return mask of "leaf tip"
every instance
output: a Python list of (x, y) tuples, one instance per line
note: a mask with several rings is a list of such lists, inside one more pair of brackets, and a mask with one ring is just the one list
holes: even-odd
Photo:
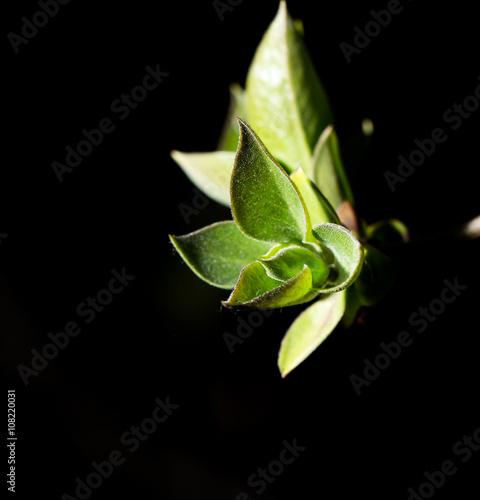
[(170, 153), (170, 157), (185, 171), (187, 160), (188, 153), (186, 153), (176, 150), (171, 150)]
[(304, 170), (302, 165), (300, 164), (292, 173), (290, 176), (291, 177), (295, 177), (301, 175), (305, 175), (305, 170)]
[(240, 132), (240, 138), (242, 134), (244, 129), (249, 129), (249, 127), (244, 120), (237, 115), (235, 117), (238, 123)]
[(172, 235), (173, 234), (168, 234), (169, 240), (170, 242), (177, 251), (179, 251), (177, 244), (178, 244), (178, 236)]
[(278, 367), (279, 367), (280, 374), (282, 379), (285, 379), (287, 375), (291, 372), (291, 370), (283, 368), (280, 364)]
[(288, 15), (288, 11), (287, 4), (286, 0), (280, 0), (278, 9), (277, 16), (282, 15)]

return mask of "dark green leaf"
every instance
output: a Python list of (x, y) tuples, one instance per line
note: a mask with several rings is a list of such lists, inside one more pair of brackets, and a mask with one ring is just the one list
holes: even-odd
[(397, 274), (397, 269), (393, 262), (384, 254), (379, 250), (369, 244), (365, 244), (365, 261), (361, 272), (355, 284), (355, 286), (358, 291), (360, 300), (363, 305), (371, 306), (378, 302), (386, 295), (393, 285)]
[(171, 241), (188, 266), (202, 279), (210, 284), (220, 288), (233, 289), (243, 268), (253, 261), (268, 253), (273, 245), (250, 239), (240, 231), (233, 221), (225, 221), (216, 223), (194, 232), (183, 236), (170, 236)]
[(399, 244), (406, 243), (409, 239), (409, 235), (408, 228), (400, 220), (394, 219), (389, 219), (387, 220), (382, 220), (367, 227), (366, 235), (368, 239), (380, 245)]
[(240, 119), (240, 141), (235, 160), (231, 183), (231, 195), (233, 216), (241, 230), (250, 237), (263, 241), (285, 243), (302, 241), (310, 230), (310, 223), (301, 197), (297, 189), (287, 174), (273, 158), (253, 130)]
[(349, 328), (353, 324), (357, 317), (358, 313), (362, 306), (357, 288), (358, 278), (353, 286), (348, 287), (344, 292), (346, 293), (346, 304), (345, 311), (344, 315), (342, 319), (342, 324), (345, 328)]

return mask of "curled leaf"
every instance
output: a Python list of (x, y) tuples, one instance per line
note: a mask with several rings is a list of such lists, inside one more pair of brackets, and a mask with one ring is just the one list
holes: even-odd
[(307, 265), (310, 269), (312, 273), (312, 286), (315, 288), (320, 288), (328, 276), (329, 270), (325, 262), (320, 254), (307, 248), (294, 245), (292, 245), (278, 251), (274, 256), (268, 259), (262, 259), (261, 263), (265, 268), (269, 276), (280, 281), (288, 281), (298, 274)]
[(263, 265), (259, 262), (254, 262), (243, 270), (238, 282), (234, 290), (227, 301), (222, 303), (228, 307), (246, 307), (256, 309), (272, 309), (301, 304), (310, 301), (318, 295), (318, 292), (312, 288), (312, 273), (306, 265), (295, 277), (285, 282), (269, 277)]
[(321, 290), (321, 293), (332, 293), (340, 291), (351, 285), (357, 278), (362, 268), (364, 257), (363, 247), (353, 234), (347, 229), (342, 226), (330, 223), (326, 223), (318, 225), (313, 228), (313, 234), (330, 255), (331, 259), (330, 261), (334, 275), (329, 286)]

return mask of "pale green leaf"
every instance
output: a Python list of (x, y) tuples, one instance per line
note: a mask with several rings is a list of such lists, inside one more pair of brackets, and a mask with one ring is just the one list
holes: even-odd
[(226, 206), (230, 206), (230, 180), (235, 157), (235, 153), (230, 151), (221, 151), (201, 153), (184, 153), (173, 150), (171, 155), (191, 181), (195, 185), (208, 196), (219, 203)]
[(332, 121), (331, 111), (326, 94), (319, 80), (312, 62), (299, 33), (287, 10), (286, 3), (282, 0), (277, 15), (266, 32), (256, 52), (248, 73), (246, 87), (246, 106), (249, 123), (262, 139), (270, 152), (292, 171), (300, 164), (309, 170), (313, 150), (319, 135)]
[(311, 230), (310, 222), (301, 197), (297, 189), (283, 168), (277, 163), (251, 128), (239, 119), (240, 133), (240, 142), (235, 159), (231, 182), (231, 190), (232, 210), (234, 218), (241, 230), (250, 237), (263, 241), (285, 243), (302, 241)]
[(346, 291), (325, 296), (310, 306), (293, 322), (282, 341), (279, 353), (278, 364), (282, 377), (284, 377), (306, 359), (333, 331), (341, 319), (345, 311), (346, 295)]
[(345, 199), (354, 205), (353, 195), (343, 167), (339, 149), (338, 139), (332, 126), (328, 126), (323, 132), (319, 138), (314, 150), (312, 164), (312, 172), (307, 171), (307, 174), (312, 177), (315, 183), (322, 193), (329, 201), (336, 211)]
[(329, 273), (329, 269), (322, 257), (319, 253), (315, 251), (312, 244), (312, 251), (308, 248), (295, 245), (291, 245), (278, 251), (274, 256), (268, 259), (263, 259), (260, 261), (265, 268), (269, 276), (277, 280), (284, 281), (288, 281), (294, 277), (307, 265), (310, 269), (312, 273), (312, 286), (317, 289), (324, 283)]
[(312, 225), (316, 225), (327, 222), (340, 223), (339, 217), (329, 202), (316, 186), (306, 175), (302, 167), (299, 167), (295, 172), (291, 174), (291, 178), (298, 189), (303, 199), (309, 215)]
[(222, 132), (217, 149), (223, 151), (236, 151), (239, 139), (239, 132), (238, 123), (236, 117), (238, 117), (246, 121), (248, 120), (245, 107), (245, 92), (239, 84), (234, 83), (229, 86), (230, 94), (230, 101), (229, 108)]
[(265, 269), (261, 263), (257, 261), (252, 263), (244, 269), (234, 290), (227, 301), (222, 303), (228, 307), (246, 307), (256, 309), (268, 309), (279, 308), (296, 305), (310, 301), (318, 295), (318, 292), (312, 288), (312, 274), (310, 270), (307, 266), (293, 278), (286, 282), (283, 282), (269, 277)]
[(332, 266), (333, 278), (330, 278), (330, 282), (320, 293), (331, 293), (340, 291), (351, 285), (356, 279), (361, 271), (364, 258), (364, 253), (363, 248), (352, 232), (342, 226), (330, 223), (326, 223), (318, 225), (313, 228), (313, 234), (318, 239), (327, 255), (326, 260)]
[(214, 286), (226, 289), (233, 289), (243, 268), (260, 257), (268, 253), (273, 245), (253, 240), (242, 233), (233, 221), (223, 221), (211, 225), (189, 234), (181, 236), (169, 236), (173, 244), (188, 266), (203, 280)]

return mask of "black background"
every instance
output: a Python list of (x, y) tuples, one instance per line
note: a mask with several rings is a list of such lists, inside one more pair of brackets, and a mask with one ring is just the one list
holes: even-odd
[[(380, 305), (367, 311), (366, 324), (336, 332), (303, 364), (282, 381), (275, 362), (281, 338), (302, 307), (276, 311), (231, 355), (221, 337), (224, 332), (235, 333), (240, 315), (221, 309), (220, 302), (227, 294), (198, 280), (173, 252), (167, 234), (184, 234), (231, 215), (213, 201), (187, 224), (178, 207), (193, 202), (192, 186), (169, 155), (169, 151), (210, 151), (215, 149), (228, 104), (228, 83), (243, 82), (254, 51), (277, 9), (277, 1), (244, 0), (221, 21), (211, 2), (70, 2), (15, 55), (6, 34), (20, 32), (22, 15), (30, 19), (39, 7), (34, 1), (12, 3), (3, 28), (6, 59), (2, 113), (5, 156), (1, 173), (0, 232), (9, 235), (0, 241), (1, 363), (8, 389), (17, 389), (17, 497), (61, 498), (64, 493), (75, 495), (75, 480), (92, 473), (92, 461), (105, 461), (112, 450), (120, 450), (127, 460), (90, 497), (95, 498), (235, 499), (241, 491), (255, 498), (343, 498), (408, 499), (408, 487), (419, 488), (425, 470), (438, 470), (444, 460), (454, 459), (453, 444), (480, 427), (478, 404), (478, 243), (445, 244), (397, 254), (401, 272), (396, 288)], [(370, 9), (384, 9), (387, 2), (289, 2), (291, 14), (304, 20), (306, 43), (332, 102), (342, 143), (359, 131), (362, 118), (372, 118), (377, 132), (353, 184), (359, 209), (368, 222), (395, 216), (408, 224), (414, 236), (422, 236), (462, 222), (478, 214), (479, 111), (461, 125), (393, 194), (382, 174), (397, 167), (397, 155), (411, 152), (415, 139), (423, 139), (443, 125), (442, 113), (474, 92), (480, 74), (477, 17), (470, 3), (404, 2), (405, 9), (348, 65), (338, 45), (352, 41), (355, 26), (363, 27), (370, 19)], [(76, 146), (82, 130), (97, 127), (100, 119), (111, 116), (110, 103), (142, 82), (147, 64), (171, 73), (124, 121), (116, 119), (116, 129), (60, 184), (50, 163), (64, 160), (66, 145)], [(352, 373), (361, 374), (364, 358), (374, 359), (381, 343), (393, 340), (401, 330), (411, 331), (416, 341), (358, 397), (348, 379)], [(60, 331), (69, 320), (79, 320), (83, 331), (25, 387), (16, 369), (48, 341), (47, 333)], [(444, 279), (456, 278), (469, 288), (422, 334), (415, 334), (408, 322), (409, 315), (441, 294)], [(307, 448), (261, 496), (246, 484), (248, 476), (278, 457), (283, 440), (295, 439)], [(76, 306), (108, 284), (111, 269), (123, 269), (136, 278), (87, 326), (76, 314)], [(121, 434), (151, 415), (157, 397), (167, 398), (181, 407), (132, 454), (120, 442)], [(434, 496), (440, 500), (477, 497), (479, 453), (466, 464), (459, 463), (458, 471)]]

